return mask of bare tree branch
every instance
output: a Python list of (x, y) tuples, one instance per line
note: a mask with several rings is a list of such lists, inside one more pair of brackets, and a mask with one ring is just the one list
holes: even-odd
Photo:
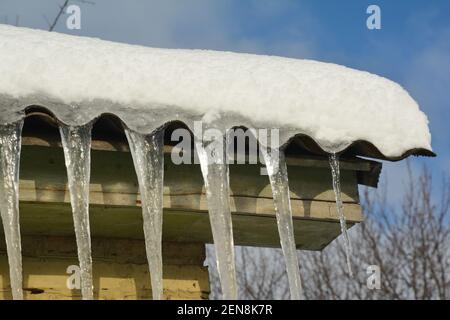
[(63, 4), (59, 6), (59, 10), (58, 13), (54, 19), (52, 23), (49, 23), (49, 27), (48, 31), (52, 32), (53, 31), (61, 16), (64, 12), (64, 11), (68, 5), (69, 1), (70, 0), (65, 0)]
[[(424, 167), (418, 177), (414, 176), (412, 169), (408, 164), (409, 177), (405, 187), (403, 199), (399, 206), (389, 207), (386, 198), (386, 185), (382, 187), (383, 192), (370, 192), (365, 188), (362, 193), (362, 199), (365, 221), (358, 226), (351, 229), (350, 233), (354, 242), (359, 244), (358, 249), (353, 251), (352, 262), (355, 272), (355, 278), (350, 277), (346, 271), (345, 247), (340, 237), (321, 252), (313, 252), (299, 251), (299, 258), (305, 297), (309, 299), (447, 299), (450, 295), (450, 224), (450, 182), (448, 178), (444, 178), (440, 188), (440, 200), (433, 188), (432, 177), (428, 169)], [(240, 247), (237, 251), (237, 271), (240, 299), (289, 299), (289, 288), (281, 251), (276, 249)], [(366, 284), (367, 279), (366, 268), (370, 265), (378, 265), (381, 270), (381, 289), (371, 291)], [(217, 297), (218, 278), (213, 276), (211, 282), (211, 287), (216, 293), (213, 297)]]
[[(49, 28), (48, 31), (52, 32), (53, 31), (64, 12), (66, 8), (67, 8), (69, 4), (69, 0), (65, 0), (63, 4), (59, 6), (59, 10), (56, 16), (53, 21), (53, 22), (50, 23), (46, 16), (44, 14), (44, 17), (47, 23)], [(95, 5), (95, 3), (94, 1), (82, 0), (76, 0), (76, 1), (81, 3)]]

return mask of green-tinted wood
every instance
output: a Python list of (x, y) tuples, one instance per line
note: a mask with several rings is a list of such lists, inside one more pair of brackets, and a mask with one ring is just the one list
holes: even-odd
[[(21, 216), (21, 231), (23, 235), (37, 236), (41, 235), (52, 236), (74, 236), (70, 205), (63, 203), (30, 203), (26, 202), (20, 204)], [(108, 238), (143, 239), (141, 208), (135, 207), (105, 206), (93, 205), (90, 210), (91, 232), (93, 238)], [(191, 212), (172, 210), (165, 210), (163, 226), (163, 240), (171, 242), (193, 242), (212, 243), (212, 238), (208, 215), (204, 212)], [(233, 218), (233, 226), (236, 245), (245, 245), (274, 247), (279, 246), (279, 239), (277, 230), (276, 221), (273, 217), (234, 213)], [(340, 233), (339, 224), (331, 220), (303, 219), (294, 219), (294, 225), (297, 247), (308, 250), (321, 250)]]
[[(55, 147), (31, 146), (25, 145), (22, 151), (20, 178), (21, 224), (23, 234), (36, 235), (73, 235), (73, 226), (67, 189), (67, 181), (62, 149)], [(92, 159), (90, 195), (92, 237), (143, 238), (140, 198), (132, 160), (128, 152), (92, 150)], [(305, 249), (319, 250), (340, 234), (336, 213), (329, 168), (314, 166), (288, 166), (296, 241), (298, 246)], [(198, 165), (174, 165), (170, 159), (170, 154), (166, 154), (165, 169), (164, 208), (164, 240), (169, 241), (198, 242), (212, 242), (211, 234), (201, 173)], [(235, 244), (262, 246), (279, 246), (279, 241), (270, 186), (267, 176), (260, 175), (261, 165), (230, 165), (230, 181), (232, 193), (230, 201), (233, 214)], [(346, 214), (350, 222), (358, 222), (362, 220), (357, 188), (356, 171), (342, 170), (342, 187)]]

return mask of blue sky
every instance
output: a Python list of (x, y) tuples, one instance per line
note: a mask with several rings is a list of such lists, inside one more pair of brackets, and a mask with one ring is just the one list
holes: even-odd
[[(422, 109), (429, 117), (434, 149), (438, 156), (434, 159), (412, 159), (413, 168), (418, 168), (423, 163), (428, 163), (437, 179), (443, 172), (450, 175), (450, 0), (393, 0), (389, 1), (337, 0), (272, 1), (266, 0), (242, 1), (153, 1), (93, 0), (94, 5), (73, 0), (82, 10), (82, 30), (70, 31), (66, 29), (64, 15), (55, 31), (88, 36), (129, 43), (160, 47), (181, 48), (202, 48), (278, 55), (299, 58), (308, 58), (337, 63), (375, 73), (389, 78), (403, 85), (419, 103)], [(62, 0), (27, 1), (23, 0), (0, 0), (0, 22), (14, 24), (18, 15), (20, 26), (46, 29), (47, 24), (43, 16), (53, 19)], [(388, 180), (390, 191), (400, 190), (406, 175), (405, 162), (391, 164), (385, 163), (383, 177)], [(366, 25), (366, 9), (371, 3), (381, 7), (382, 30), (367, 30)], [(395, 201), (398, 192), (389, 192)]]

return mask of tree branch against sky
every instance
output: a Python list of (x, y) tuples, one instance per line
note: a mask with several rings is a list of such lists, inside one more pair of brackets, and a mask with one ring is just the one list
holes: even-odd
[(45, 15), (44, 16), (44, 17), (49, 25), (49, 30), (50, 32), (53, 31), (61, 16), (64, 12), (68, 5), (69, 1), (70, 0), (65, 0), (63, 4), (59, 6), (59, 10), (56, 16), (53, 21), (53, 22), (48, 21)]
[[(64, 13), (68, 6), (69, 6), (70, 0), (64, 0), (64, 1), (60, 6), (59, 4), (59, 9), (57, 14), (53, 20), (54, 21), (49, 21), (45, 15), (43, 15), (43, 16), (46, 21), (48, 25), (48, 31), (52, 32), (55, 28), (61, 17)], [(92, 5), (96, 3), (92, 1), (80, 0), (76, 0), (76, 2), (83, 3), (92, 4)]]

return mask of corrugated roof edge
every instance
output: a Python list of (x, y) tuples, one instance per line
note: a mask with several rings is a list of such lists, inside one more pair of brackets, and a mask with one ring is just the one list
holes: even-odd
[[(202, 121), (203, 115), (195, 115), (175, 107), (170, 115), (158, 108), (145, 110), (147, 114), (139, 113), (143, 125), (136, 127), (130, 127), (127, 118), (131, 115), (121, 112), (121, 106), (113, 105), (110, 110), (104, 107), (99, 108), (97, 116), (93, 118), (86, 118), (79, 106), (70, 106), (61, 104), (42, 97), (28, 97), (22, 100), (15, 99), (0, 94), (0, 123), (10, 123), (22, 119), (29, 110), (41, 109), (50, 114), (61, 123), (72, 125), (80, 125), (97, 119), (105, 114), (111, 114), (118, 118), (129, 128), (142, 133), (149, 134), (173, 122), (183, 122), (192, 132), (194, 127), (194, 121)], [(292, 144), (318, 155), (325, 155), (334, 152), (351, 156), (357, 156), (390, 161), (399, 161), (412, 155), (419, 156), (435, 157), (436, 155), (433, 151), (422, 148), (412, 148), (397, 156), (385, 156), (371, 141), (359, 140), (332, 147), (321, 145), (313, 136), (303, 132), (299, 132), (292, 128), (280, 128), (280, 144), (283, 149)], [(246, 128), (271, 128), (262, 124), (256, 124), (235, 114), (223, 116), (214, 122), (210, 123), (209, 127), (216, 127), (221, 130), (239, 127)], [(167, 112), (167, 105), (163, 109)], [(76, 112), (76, 117), (72, 116)]]

